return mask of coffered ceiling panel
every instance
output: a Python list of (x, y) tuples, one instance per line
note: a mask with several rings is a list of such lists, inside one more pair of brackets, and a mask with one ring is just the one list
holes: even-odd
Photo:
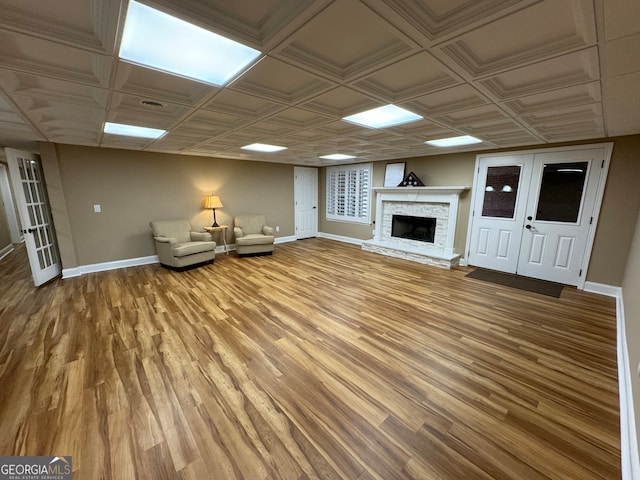
[(263, 117), (285, 109), (287, 105), (272, 102), (259, 97), (245, 94), (228, 89), (224, 89), (219, 93), (210, 101), (204, 105), (205, 109), (227, 113), (233, 115), (246, 117), (254, 119)]
[(233, 89), (287, 104), (298, 103), (308, 98), (330, 89), (333, 85), (310, 74), (298, 68), (288, 65), (277, 59), (267, 57), (259, 63), (233, 84)]
[(595, 47), (558, 57), (504, 73), (478, 83), (499, 99), (503, 100), (530, 95), (582, 83), (594, 81), (599, 79), (599, 66), (597, 50)]
[(475, 88), (468, 84), (464, 84), (451, 88), (418, 97), (406, 103), (406, 106), (417, 113), (421, 113), (432, 116), (437, 116), (458, 110), (486, 104), (489, 101), (481, 95)]
[(0, 70), (0, 84), (5, 91), (15, 95), (51, 100), (69, 104), (84, 105), (91, 107), (106, 108), (110, 92), (105, 88), (95, 87), (43, 76), (39, 76), (7, 70)]
[(215, 94), (220, 90), (213, 86), (201, 83), (182, 77), (165, 73), (124, 62), (119, 62), (117, 69), (117, 74), (114, 84), (114, 90), (141, 96), (150, 100), (165, 101), (192, 106), (200, 103), (206, 96)]
[(437, 0), (425, 2), (394, 0), (368, 0), (367, 3), (380, 12), (384, 17), (393, 19), (396, 24), (401, 25), (405, 32), (414, 30), (430, 41), (439, 40), (456, 32), (463, 32), (479, 24), (485, 23), (536, 2), (538, 0)]
[(107, 56), (97, 54), (78, 48), (73, 48), (53, 42), (26, 35), (0, 30), (0, 67), (13, 70), (20, 71), (98, 86), (108, 86), (113, 59)]
[(289, 44), (280, 49), (277, 55), (317, 72), (321, 75), (329, 75), (337, 81), (343, 81), (379, 66), (397, 61), (397, 57), (410, 54), (417, 46), (404, 37), (401, 33), (387, 23), (382, 21), (380, 17), (359, 2), (347, 0), (337, 0), (317, 15), (302, 29), (297, 32)]
[(323, 0), (270, 0), (250, 1), (222, 0), (206, 2), (199, 0), (152, 0), (154, 5), (185, 20), (221, 34), (226, 34), (236, 40), (260, 50), (267, 46), (276, 37), (281, 36), (283, 31), (287, 31), (300, 22), (312, 17), (314, 13), (325, 7), (331, 1)]
[(368, 93), (376, 93), (382, 98), (390, 99), (394, 101), (400, 101), (457, 84), (459, 80), (438, 61), (425, 51), (379, 70), (369, 76), (364, 80), (354, 83)]
[(462, 36), (445, 47), (442, 50), (474, 77), (483, 76), (522, 65), (593, 45), (596, 40), (596, 33), (592, 0), (547, 0), (533, 5), (508, 17), (502, 18)]
[(591, 82), (574, 86), (542, 93), (535, 95), (521, 97), (509, 102), (504, 102), (507, 106), (520, 115), (541, 111), (594, 103), (601, 100), (600, 82)]
[[(117, 56), (129, 0), (66, 0), (60, 3), (37, 0), (0, 0), (0, 145), (38, 151), (38, 141), (320, 166), (337, 163), (317, 157), (328, 153), (350, 153), (358, 157), (345, 163), (398, 159), (457, 151), (473, 151), (640, 133), (640, 2), (633, 0), (207, 0), (139, 0), (145, 4), (261, 51), (258, 62), (226, 86), (218, 87), (125, 62)], [(424, 117), (419, 121), (382, 129), (371, 129), (343, 121), (343, 117), (393, 103)], [(105, 121), (167, 129), (168, 133), (156, 141), (102, 134)], [(474, 134), (482, 143), (445, 150), (423, 144), (428, 139)], [(277, 144), (289, 149), (271, 154), (248, 152), (239, 147), (254, 142)]]
[(3, 0), (0, 18), (0, 28), (38, 34), (43, 38), (47, 38), (71, 45), (77, 45), (108, 54), (113, 52), (116, 34), (118, 16), (121, 2), (117, 0), (89, 1), (83, 0), (65, 0), (65, 5), (55, 2), (44, 2), (40, 0)]

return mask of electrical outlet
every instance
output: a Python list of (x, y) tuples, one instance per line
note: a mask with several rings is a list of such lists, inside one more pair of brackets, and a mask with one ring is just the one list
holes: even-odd
[(101, 213), (101, 205), (97, 204), (96, 203), (93, 207), (94, 213)]
[(276, 232), (279, 232), (280, 231), (280, 227), (278, 226), (276, 226), (275, 229)]

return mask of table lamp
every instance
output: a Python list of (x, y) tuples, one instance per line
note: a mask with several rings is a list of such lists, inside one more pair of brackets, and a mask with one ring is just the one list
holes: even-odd
[(204, 208), (208, 209), (212, 209), (214, 222), (211, 227), (217, 227), (219, 226), (216, 220), (216, 208), (222, 208), (223, 205), (219, 197), (214, 195), (210, 195), (206, 197), (205, 202)]

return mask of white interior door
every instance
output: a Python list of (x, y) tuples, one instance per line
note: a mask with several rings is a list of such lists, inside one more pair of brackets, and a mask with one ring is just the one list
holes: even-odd
[(533, 154), (486, 157), (479, 162), (473, 200), (473, 223), (471, 231), (471, 246), (468, 260), (469, 264), (510, 273), (516, 273), (522, 234), (522, 221), (525, 215)]
[(294, 167), (294, 190), (295, 212), (295, 224), (296, 238), (301, 239), (317, 236), (318, 226), (318, 211), (317, 207), (318, 199), (318, 173), (316, 168)]
[(564, 151), (562, 155), (551, 153), (536, 155), (532, 175), (530, 197), (526, 208), (527, 212), (517, 272), (522, 275), (576, 286), (582, 271), (583, 258), (593, 217), (603, 156), (603, 149)]
[(604, 172), (603, 168), (607, 154), (605, 147), (566, 149), (554, 151), (480, 157), (474, 187), (473, 208), (468, 253), (468, 264), (571, 285), (579, 285), (587, 250), (593, 238), (595, 211), (598, 206)]
[(61, 263), (59, 257), (44, 180), (42, 173), (42, 168), (39, 155), (7, 148), (5, 149), (17, 207), (23, 231), (34, 283), (38, 286), (61, 274)]

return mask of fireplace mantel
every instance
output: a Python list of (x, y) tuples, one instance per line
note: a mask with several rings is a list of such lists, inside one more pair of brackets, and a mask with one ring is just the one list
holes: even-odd
[[(363, 242), (363, 249), (389, 255), (410, 259), (424, 263), (428, 263), (449, 268), (457, 264), (460, 255), (454, 252), (454, 242), (459, 200), (460, 194), (470, 188), (466, 186), (423, 186), (419, 187), (376, 187), (372, 189), (376, 194), (376, 226), (373, 240)], [(389, 229), (383, 221), (384, 205), (398, 204), (402, 203), (440, 205), (445, 203), (448, 213), (443, 222), (442, 240), (438, 245), (426, 246), (406, 245), (389, 238)]]
[(413, 187), (409, 186), (407, 187), (375, 187), (371, 189), (377, 193), (404, 193), (409, 194), (416, 193), (420, 194), (425, 193), (429, 193), (445, 195), (454, 194), (458, 195), (462, 192), (471, 188), (467, 186), (427, 186)]

